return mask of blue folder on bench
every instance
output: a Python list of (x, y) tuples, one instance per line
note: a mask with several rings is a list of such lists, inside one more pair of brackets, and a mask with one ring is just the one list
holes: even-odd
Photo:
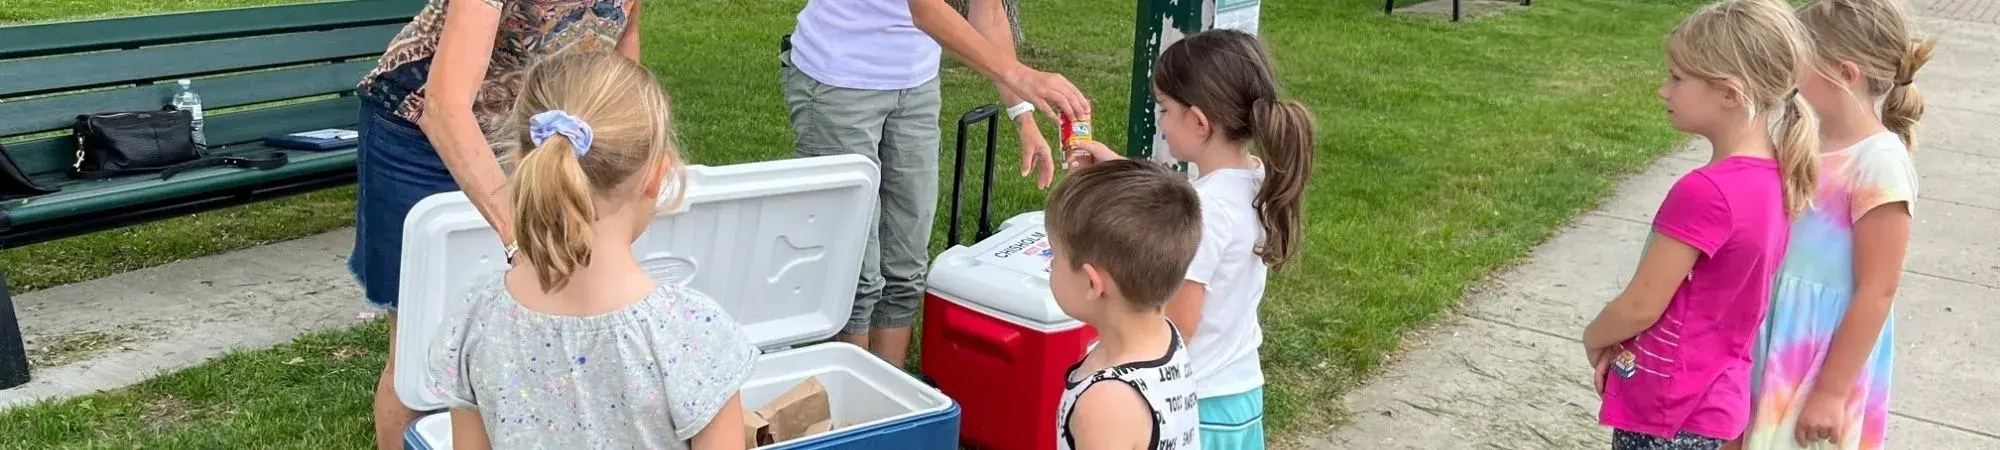
[(352, 130), (330, 128), (325, 129), (276, 135), (272, 135), (265, 138), (265, 144), (272, 147), (319, 151), (336, 149), (358, 145), (358, 131)]

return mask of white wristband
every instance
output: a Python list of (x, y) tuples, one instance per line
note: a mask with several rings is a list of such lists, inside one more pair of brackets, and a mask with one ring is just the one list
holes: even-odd
[(1024, 101), (1008, 108), (1007, 113), (1010, 119), (1017, 119), (1021, 115), (1034, 111), (1035, 108), (1033, 104), (1029, 102)]

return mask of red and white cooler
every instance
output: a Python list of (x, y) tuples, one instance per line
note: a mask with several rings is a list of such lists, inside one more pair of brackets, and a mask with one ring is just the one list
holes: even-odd
[(922, 369), (938, 388), (961, 405), (961, 443), (996, 450), (1054, 449), (1056, 445), (1056, 416), (1063, 384), (1063, 371), (1080, 359), (1096, 336), (1095, 330), (1060, 311), (1049, 289), (1048, 266), (1052, 254), (1040, 211), (1008, 218), (992, 236), (973, 245), (949, 248), (935, 259), (928, 277), (928, 291), (925, 299), (921, 346)]

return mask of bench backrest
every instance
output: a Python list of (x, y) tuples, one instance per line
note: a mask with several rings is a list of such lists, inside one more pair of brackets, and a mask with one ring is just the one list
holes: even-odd
[(414, 0), (352, 0), (337, 2), (261, 7), (0, 27), (0, 142), (22, 170), (36, 177), (65, 172), (74, 161), (75, 143), (67, 129), (78, 114), (162, 109), (178, 91), (177, 79), (189, 78), (205, 109), (204, 130), (211, 148), (257, 141), (270, 134), (356, 124), (359, 113), (352, 91), (400, 29), (424, 4)]

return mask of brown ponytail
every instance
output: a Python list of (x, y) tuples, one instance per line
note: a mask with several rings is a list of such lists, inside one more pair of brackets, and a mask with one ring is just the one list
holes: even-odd
[(1222, 139), (1234, 142), (1249, 141), (1264, 161), (1266, 176), (1253, 201), (1266, 237), (1255, 253), (1265, 264), (1276, 269), (1295, 259), (1303, 246), (1303, 200), (1315, 150), (1313, 117), (1301, 103), (1281, 99), (1272, 62), (1262, 43), (1256, 37), (1233, 29), (1216, 29), (1191, 35), (1167, 47), (1157, 62), (1151, 79), (1154, 88), (1165, 97), (1203, 112)]
[(1898, 135), (1910, 151), (1915, 151), (1914, 132), (1915, 125), (1924, 116), (1925, 104), (1922, 96), (1912, 85), (1915, 74), (1930, 59), (1934, 41), (1926, 40), (1910, 46), (1900, 59), (1891, 86), (1886, 93), (1883, 105), (1882, 122), (1885, 127)]
[(513, 177), (517, 187), (514, 193), (516, 242), (519, 247), (518, 255), (534, 263), (539, 281), (545, 290), (552, 292), (565, 288), (573, 272), (590, 263), (592, 234), (591, 224), (597, 216), (591, 188), (570, 140), (557, 134), (523, 156)]
[[(635, 174), (649, 173), (660, 164), (668, 164), (668, 177), (679, 177), (680, 160), (674, 144), (667, 94), (647, 68), (614, 53), (600, 51), (558, 53), (533, 66), (523, 82), (509, 118), (503, 125), (515, 139), (509, 145), (515, 168), (510, 180), (517, 262), (531, 265), (544, 292), (555, 292), (567, 286), (576, 271), (592, 264), (593, 222), (599, 218), (599, 200), (620, 200), (608, 205), (637, 205), (638, 189), (630, 189)], [(533, 125), (537, 115), (560, 111), (565, 127), (549, 127), (537, 144)]]
[(1291, 100), (1258, 99), (1253, 106), (1255, 146), (1263, 155), (1266, 177), (1254, 201), (1267, 240), (1255, 251), (1266, 265), (1278, 268), (1295, 259), (1303, 241), (1303, 196), (1312, 166), (1315, 146), (1313, 118), (1303, 104)]
[(1813, 198), (1817, 189), (1818, 165), (1817, 155), (1820, 144), (1817, 118), (1805, 99), (1793, 91), (1780, 107), (1784, 109), (1778, 125), (1775, 158), (1780, 168), (1780, 175), (1783, 188), (1785, 209), (1789, 217), (1796, 217), (1812, 207)]

